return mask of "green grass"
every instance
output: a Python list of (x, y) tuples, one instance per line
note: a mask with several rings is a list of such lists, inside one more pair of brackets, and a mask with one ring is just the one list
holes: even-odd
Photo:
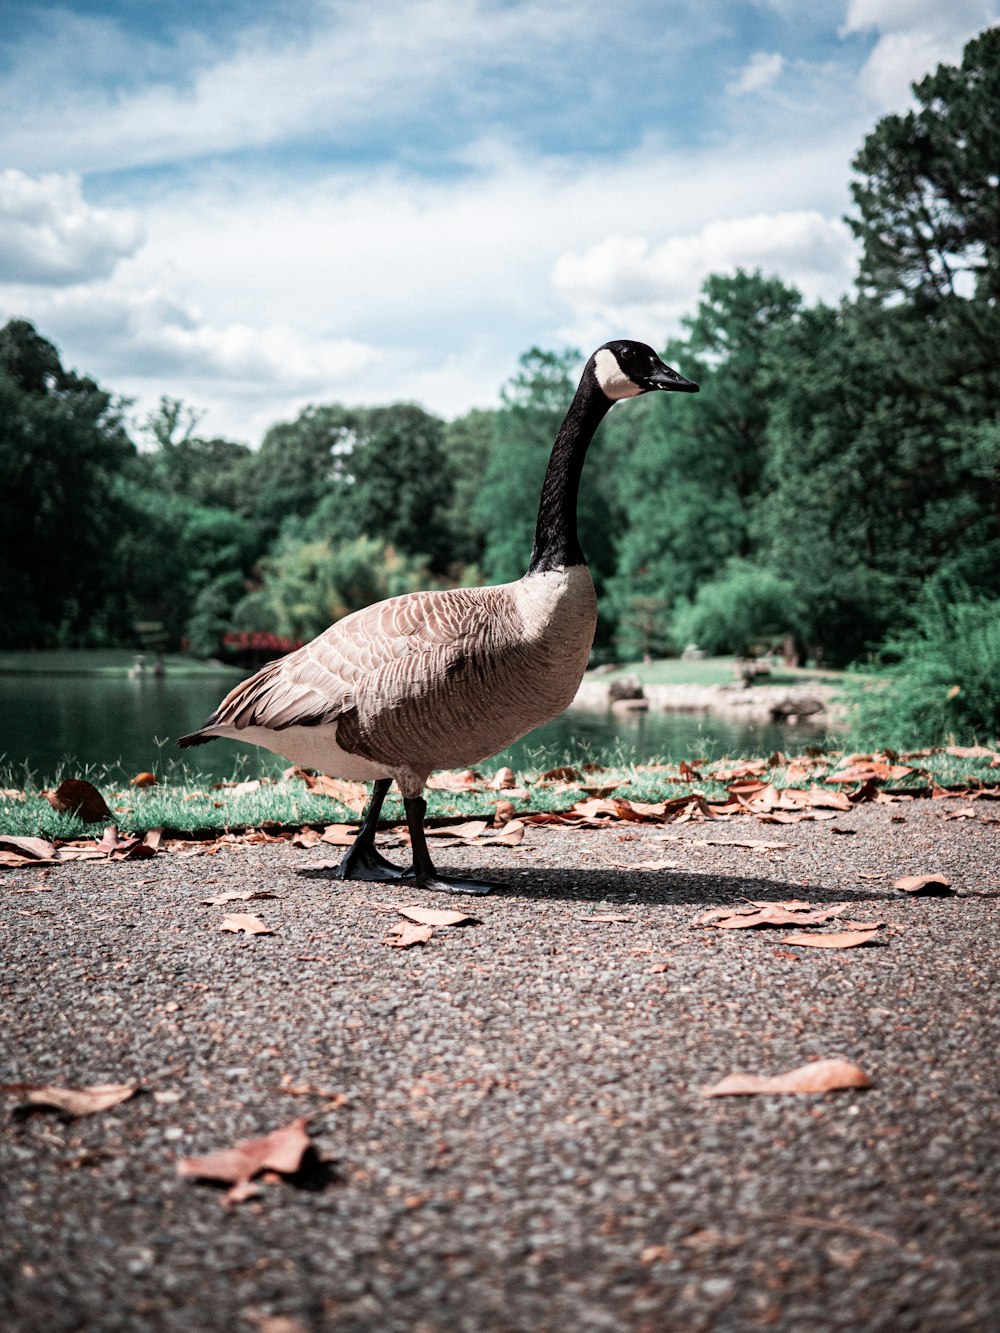
[[(136, 651), (123, 649), (0, 651), (0, 674), (35, 674), (101, 676), (125, 676), (135, 663)], [(170, 676), (218, 676), (222, 674), (236, 678), (247, 673), (241, 669), (200, 661), (183, 654), (165, 654), (163, 659), (166, 670)], [(152, 665), (155, 655), (146, 653), (147, 671)]]
[[(678, 658), (661, 659), (648, 663), (625, 664), (613, 672), (601, 673), (588, 672), (587, 680), (609, 682), (625, 674), (635, 674), (643, 684), (658, 685), (711, 685), (732, 684), (737, 678), (736, 657), (724, 656), (689, 661)], [(848, 676), (846, 672), (808, 668), (789, 668), (782, 666), (772, 669), (771, 674), (755, 678), (754, 685), (799, 685), (811, 681), (829, 684), (843, 684)], [(857, 673), (851, 673), (851, 679), (857, 679)]]
[[(208, 834), (271, 826), (287, 828), (355, 822), (359, 816), (338, 802), (310, 792), (300, 780), (264, 782), (258, 790), (235, 797), (226, 787), (217, 787), (182, 764), (176, 764), (158, 786), (140, 790), (129, 788), (121, 770), (93, 770), (73, 775), (86, 778), (102, 791), (122, 833), (142, 833), (158, 827), (176, 834)], [(725, 800), (727, 783), (707, 778), (684, 782), (668, 780), (677, 773), (675, 764), (665, 773), (650, 772), (641, 765), (620, 764), (591, 774), (571, 790), (556, 791), (548, 784), (534, 785), (549, 761), (541, 759), (538, 767), (518, 773), (519, 786), (529, 789), (527, 797), (515, 797), (519, 813), (565, 810), (584, 797), (583, 784), (613, 789), (614, 794), (645, 802), (663, 801), (696, 790), (710, 800)], [(37, 784), (0, 771), (0, 789), (13, 789), (17, 795), (0, 794), (0, 834), (64, 839), (100, 836), (102, 825), (86, 824), (77, 816), (57, 813), (41, 795)], [(1000, 769), (990, 767), (989, 758), (961, 758), (941, 752), (907, 761), (924, 772), (881, 784), (887, 789), (929, 790), (932, 781), (943, 787), (980, 783), (988, 786), (1000, 783)], [(507, 799), (507, 792), (490, 790), (462, 793), (428, 790), (428, 816), (433, 819), (492, 817), (498, 799)], [(833, 751), (810, 776), (788, 782), (784, 764), (776, 764), (767, 774), (776, 787), (818, 784), (838, 766), (840, 751)], [(387, 800), (383, 818), (394, 823), (403, 820), (402, 802), (395, 795)], [(489, 763), (479, 769), (488, 778), (493, 773)], [(731, 764), (742, 762), (745, 757), (729, 757)]]

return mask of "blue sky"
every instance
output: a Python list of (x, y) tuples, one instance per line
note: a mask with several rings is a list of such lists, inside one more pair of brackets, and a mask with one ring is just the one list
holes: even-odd
[(135, 398), (139, 415), (166, 392), (205, 412), (202, 429), (257, 443), (269, 423), (291, 417), (307, 402), (416, 400), (448, 416), (491, 403), (529, 345), (592, 347), (614, 335), (663, 341), (694, 306), (706, 274), (756, 265), (799, 285), (808, 298), (834, 300), (851, 286), (855, 250), (846, 226), (851, 158), (880, 114), (907, 107), (909, 82), (960, 53), (965, 41), (999, 17), (998, 0), (634, 0), (607, 7), (579, 0), (299, 0), (261, 5), (239, 0), (29, 4), (0, 0), (0, 318), (26, 316), (59, 345), (66, 362)]

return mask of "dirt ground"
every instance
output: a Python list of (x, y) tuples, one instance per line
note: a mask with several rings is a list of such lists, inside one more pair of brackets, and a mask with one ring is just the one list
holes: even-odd
[[(23, 1107), (24, 1091), (0, 1095), (0, 1325), (8, 1331), (165, 1330), (177, 1331), (430, 1330), (992, 1330), (1000, 1326), (1000, 951), (1000, 806), (985, 800), (865, 804), (832, 821), (775, 826), (748, 820), (592, 830), (532, 826), (520, 847), (442, 849), (439, 866), (496, 879), (491, 897), (443, 899), (400, 884), (335, 884), (318, 864), (337, 850), (237, 845), (209, 855), (1, 871), (0, 1083), (71, 1086), (136, 1082), (143, 1091), (115, 1108), (77, 1119)], [(296, 1175), (262, 1182), (256, 1198), (224, 1206), (224, 1187), (177, 1176), (177, 1160), (259, 1136), (306, 1114), (315, 1152)], [(866, 947), (830, 951), (783, 944), (784, 929), (714, 929), (694, 924), (706, 908), (791, 899), (849, 904), (848, 917), (885, 923)], [(835, 1055), (860, 1065), (872, 1088), (820, 1095), (705, 1098), (701, 1089), (733, 1071), (772, 1074)], [(421, 902), (474, 916), (409, 949), (385, 947), (401, 906)], [(949, 877), (954, 897), (912, 897), (892, 887), (897, 876), (930, 872)], [(220, 930), (225, 912), (255, 913), (274, 934), (250, 936)], [(275, 895), (209, 906), (201, 900), (239, 890)]]

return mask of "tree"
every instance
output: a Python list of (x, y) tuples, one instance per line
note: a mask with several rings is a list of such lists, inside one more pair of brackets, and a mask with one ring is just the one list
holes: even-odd
[(795, 319), (802, 303), (798, 293), (777, 279), (738, 270), (734, 275), (712, 275), (706, 280), (696, 314), (684, 321), (687, 336), (670, 344), (664, 355), (702, 386), (697, 398), (665, 402), (655, 395), (609, 424), (619, 519), (616, 572), (606, 601), (619, 624), (618, 645), (626, 652), (634, 648), (634, 599), (645, 599), (646, 611), (657, 601), (662, 609), (648, 631), (663, 643), (670, 638), (670, 611), (679, 600), (692, 598), (700, 586), (715, 579), (728, 560), (752, 554), (751, 516), (763, 485), (767, 425), (771, 405), (769, 351), (775, 332)]
[(992, 27), (967, 44), (959, 67), (944, 64), (913, 86), (918, 109), (881, 118), (852, 164), (862, 178), (851, 186), (860, 217), (848, 220), (863, 246), (859, 283), (882, 301), (901, 293), (930, 305), (953, 296), (1000, 298), (1000, 27)]
[(126, 503), (121, 477), (136, 455), (124, 428), (120, 407), (94, 381), (63, 369), (57, 349), (24, 320), (15, 320), (0, 330), (0, 635), (7, 646), (107, 642), (122, 632), (128, 572), (116, 563), (113, 552), (125, 521)]
[(476, 499), (496, 448), (496, 411), (475, 409), (446, 424), (443, 443), (449, 472), (452, 478), (452, 497), (444, 515), (450, 537), (452, 560), (462, 564), (477, 564), (482, 560), (484, 541), (483, 519), (476, 514)]

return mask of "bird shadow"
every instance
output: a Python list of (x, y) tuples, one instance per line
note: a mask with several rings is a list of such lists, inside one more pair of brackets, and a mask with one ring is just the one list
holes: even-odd
[[(488, 903), (502, 899), (530, 899), (536, 901), (570, 901), (583, 904), (702, 906), (744, 905), (749, 901), (781, 901), (801, 898), (819, 904), (849, 901), (858, 903), (899, 902), (902, 895), (887, 888), (848, 881), (835, 887), (807, 884), (754, 874), (673, 870), (661, 872), (581, 865), (577, 867), (542, 868), (498, 873), (494, 867), (482, 870), (464, 866), (454, 872), (492, 884), (492, 893), (484, 896), (423, 891), (407, 881), (370, 882), (373, 889), (401, 888), (408, 892), (425, 894), (428, 905)], [(295, 873), (300, 877), (328, 884), (333, 891), (369, 882), (361, 880), (334, 880), (331, 867), (299, 867)], [(453, 871), (444, 863), (439, 867), (443, 875)]]

